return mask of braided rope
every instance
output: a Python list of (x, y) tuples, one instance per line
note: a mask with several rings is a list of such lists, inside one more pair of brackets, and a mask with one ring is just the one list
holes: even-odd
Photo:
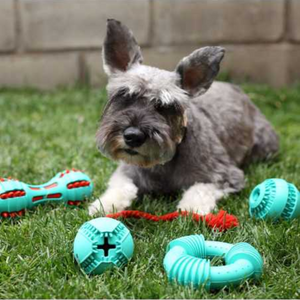
[(239, 226), (239, 222), (236, 216), (228, 214), (225, 210), (221, 210), (216, 214), (210, 213), (204, 216), (194, 213), (190, 213), (186, 211), (176, 212), (170, 213), (163, 215), (159, 216), (153, 215), (149, 213), (144, 212), (135, 210), (127, 210), (116, 213), (106, 215), (106, 217), (117, 219), (122, 218), (126, 219), (127, 218), (145, 219), (156, 222), (163, 221), (171, 221), (181, 216), (186, 216), (191, 215), (196, 222), (200, 222), (200, 220), (206, 223), (207, 226), (214, 229), (219, 229), (219, 231), (222, 231)]

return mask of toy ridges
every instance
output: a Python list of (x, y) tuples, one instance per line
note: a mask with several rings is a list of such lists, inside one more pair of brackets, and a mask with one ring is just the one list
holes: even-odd
[(59, 173), (47, 183), (40, 185), (30, 185), (14, 179), (10, 179), (0, 178), (0, 216), (5, 218), (10, 217), (23, 216), (25, 209), (29, 209), (39, 204), (49, 201), (61, 201), (72, 206), (77, 206), (86, 198), (90, 197), (92, 193), (93, 187), (92, 181), (90, 179), (87, 175), (80, 171), (74, 169), (72, 170), (67, 170)]
[(268, 179), (263, 182), (255, 187), (251, 193), (249, 200), (249, 209), (250, 215), (258, 219), (262, 219), (269, 218), (275, 219), (282, 218), (287, 220), (295, 218), (300, 217), (300, 196), (299, 192), (296, 187), (292, 184), (282, 179)]
[[(176, 239), (170, 242), (167, 248), (167, 253), (164, 259), (164, 268), (170, 281), (175, 281), (179, 284), (184, 285), (192, 285), (196, 288), (203, 285), (207, 289), (219, 289), (229, 285), (238, 285), (244, 280), (248, 278), (259, 279), (262, 274), (263, 266), (263, 260), (260, 254), (254, 247), (247, 243), (242, 243), (232, 244), (214, 241), (205, 241), (203, 235), (192, 235)], [(211, 266), (210, 259), (216, 256), (224, 257), (225, 265), (219, 266)]]

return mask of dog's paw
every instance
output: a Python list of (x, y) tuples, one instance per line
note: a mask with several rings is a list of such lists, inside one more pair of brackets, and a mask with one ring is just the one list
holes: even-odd
[(191, 212), (196, 213), (201, 215), (205, 215), (211, 212), (216, 206), (216, 204), (209, 204), (211, 205), (205, 204), (192, 205), (189, 203), (185, 203), (181, 201), (180, 202), (177, 207), (178, 210)]
[(123, 189), (115, 188), (110, 188), (97, 200), (92, 203), (89, 207), (89, 215), (92, 216), (99, 212), (103, 212), (106, 214), (116, 212), (123, 210), (130, 205), (132, 201), (135, 197), (137, 193), (137, 187), (133, 186), (124, 185)]
[(88, 211), (90, 216), (94, 216), (96, 214), (102, 212), (100, 213), (107, 214), (112, 213), (123, 209), (123, 207), (119, 205), (114, 201), (106, 201), (105, 198), (101, 197), (95, 201), (89, 206)]
[(99, 212), (100, 212), (101, 205), (100, 200), (101, 199), (97, 199), (97, 200), (93, 202), (93, 203), (89, 205), (88, 210), (89, 215), (92, 216), (93, 216)]
[(224, 193), (216, 188), (213, 184), (196, 184), (189, 188), (184, 194), (182, 200), (178, 203), (177, 209), (185, 210), (186, 211), (191, 211), (203, 215), (210, 213), (216, 206), (217, 201), (224, 196)]

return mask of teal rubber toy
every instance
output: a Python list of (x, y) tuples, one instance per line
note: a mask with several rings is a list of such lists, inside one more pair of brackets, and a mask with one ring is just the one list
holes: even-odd
[[(263, 260), (260, 254), (254, 247), (247, 243), (240, 243), (234, 244), (212, 241), (205, 241), (203, 235), (192, 235), (172, 240), (167, 247), (167, 252), (164, 259), (164, 268), (170, 281), (175, 281), (182, 285), (192, 285), (195, 287), (204, 286), (207, 290), (214, 289), (220, 289), (225, 286), (238, 285), (244, 280), (250, 278), (258, 279), (262, 275), (263, 265)], [(211, 266), (210, 259), (216, 256), (224, 257), (225, 262), (225, 266)]]
[(124, 224), (117, 220), (110, 218), (103, 217), (94, 219), (83, 224), (80, 228), (75, 238), (73, 251), (75, 259), (85, 273), (89, 275), (100, 275), (108, 269), (115, 267), (121, 268), (130, 260), (133, 255), (134, 249), (134, 243), (130, 232)]
[(254, 188), (250, 195), (249, 202), (249, 211), (251, 216), (257, 219), (275, 219), (282, 218), (288, 220), (300, 217), (300, 194), (295, 185), (292, 184), (282, 179), (268, 179), (263, 182)]
[(16, 180), (0, 178), (0, 216), (4, 218), (22, 216), (26, 209), (30, 209), (36, 205), (50, 201), (59, 201), (64, 202), (68, 205), (75, 206), (79, 205), (82, 201), (91, 196), (93, 189), (93, 184), (91, 180), (87, 175), (80, 171), (74, 170), (67, 170), (59, 173), (47, 183), (40, 185), (30, 185)]

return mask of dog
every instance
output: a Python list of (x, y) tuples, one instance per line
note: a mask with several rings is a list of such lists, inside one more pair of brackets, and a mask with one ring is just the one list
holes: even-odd
[(109, 78), (107, 87), (108, 99), (96, 136), (98, 148), (105, 156), (120, 162), (118, 167), (109, 180), (107, 189), (101, 197), (89, 206), (89, 214), (93, 215), (102, 209), (106, 212), (119, 211), (129, 207), (134, 199), (143, 194), (170, 194), (180, 191), (184, 191), (177, 207), (178, 209), (207, 214), (216, 207), (217, 201), (231, 193), (240, 192), (244, 187), (244, 174), (242, 167), (254, 161), (268, 159), (277, 153), (279, 148), (279, 139), (272, 126), (244, 92), (237, 85), (221, 82), (213, 82), (219, 71), (220, 63), (224, 56), (225, 50), (217, 46), (200, 48), (181, 60), (173, 72), (167, 71), (144, 65), (141, 50), (131, 30), (117, 20), (108, 19), (106, 35), (102, 51), (104, 69)]

